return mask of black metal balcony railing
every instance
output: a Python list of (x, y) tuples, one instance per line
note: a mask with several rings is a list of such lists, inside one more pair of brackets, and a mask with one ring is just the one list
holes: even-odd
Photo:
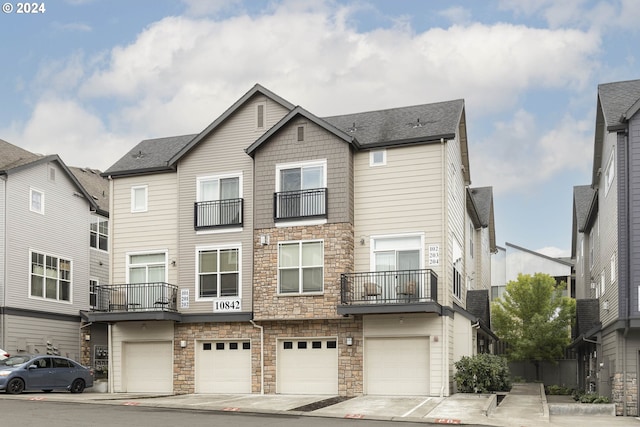
[(162, 311), (177, 312), (177, 308), (178, 286), (162, 282), (155, 283), (126, 284), (116, 285), (98, 285), (94, 287), (94, 291), (91, 296), (91, 305), (94, 311), (112, 312), (133, 311)]
[(243, 222), (243, 199), (238, 198), (236, 199), (230, 199), (199, 202), (195, 202), (194, 207), (194, 229), (201, 229), (218, 227), (241, 226)]
[(319, 188), (316, 189), (280, 192), (274, 193), (274, 216), (275, 220), (306, 218), (327, 218), (327, 188)]
[(397, 304), (406, 303), (437, 302), (437, 275), (431, 269), (421, 269), (419, 270), (406, 270), (375, 272), (347, 273), (341, 274), (341, 299), (343, 305), (366, 304)]

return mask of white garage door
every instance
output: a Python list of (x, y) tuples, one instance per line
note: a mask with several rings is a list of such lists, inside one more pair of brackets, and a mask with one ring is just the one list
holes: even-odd
[(277, 392), (284, 394), (338, 394), (338, 362), (337, 341), (334, 337), (330, 339), (287, 339), (278, 341), (277, 360)]
[(251, 348), (250, 341), (199, 341), (196, 357), (196, 393), (251, 393)]
[(123, 368), (123, 381), (125, 392), (166, 392), (171, 393), (173, 390), (173, 367), (172, 342), (163, 342), (124, 343)]
[(365, 342), (365, 368), (366, 372), (365, 383), (366, 393), (370, 395), (429, 395), (429, 337), (405, 337), (403, 338), (367, 338)]

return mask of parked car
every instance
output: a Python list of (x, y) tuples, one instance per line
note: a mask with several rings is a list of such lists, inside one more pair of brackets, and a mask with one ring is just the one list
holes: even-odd
[(82, 393), (86, 387), (92, 387), (94, 378), (93, 370), (65, 357), (48, 355), (14, 355), (0, 361), (0, 389), (12, 394), (18, 394), (26, 390), (41, 390), (47, 392), (57, 389), (68, 390), (72, 393)]
[(3, 360), (9, 357), (11, 355), (2, 349), (0, 349), (0, 360)]

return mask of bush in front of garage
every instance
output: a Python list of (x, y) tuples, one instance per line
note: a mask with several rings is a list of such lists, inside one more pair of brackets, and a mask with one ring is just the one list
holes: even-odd
[(458, 392), (469, 393), (484, 393), (504, 391), (509, 391), (511, 387), (510, 375), (507, 361), (504, 357), (488, 354), (479, 354), (471, 357), (464, 356), (454, 364), (456, 369), (455, 379)]

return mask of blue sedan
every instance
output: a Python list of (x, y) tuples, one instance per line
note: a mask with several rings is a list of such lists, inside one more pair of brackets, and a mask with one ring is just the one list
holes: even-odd
[(93, 387), (93, 370), (89, 369), (70, 359), (64, 357), (48, 355), (15, 355), (0, 361), (0, 389), (12, 394), (19, 394), (25, 390), (41, 390), (49, 392), (55, 389), (68, 390), (72, 393), (82, 393), (86, 387)]

